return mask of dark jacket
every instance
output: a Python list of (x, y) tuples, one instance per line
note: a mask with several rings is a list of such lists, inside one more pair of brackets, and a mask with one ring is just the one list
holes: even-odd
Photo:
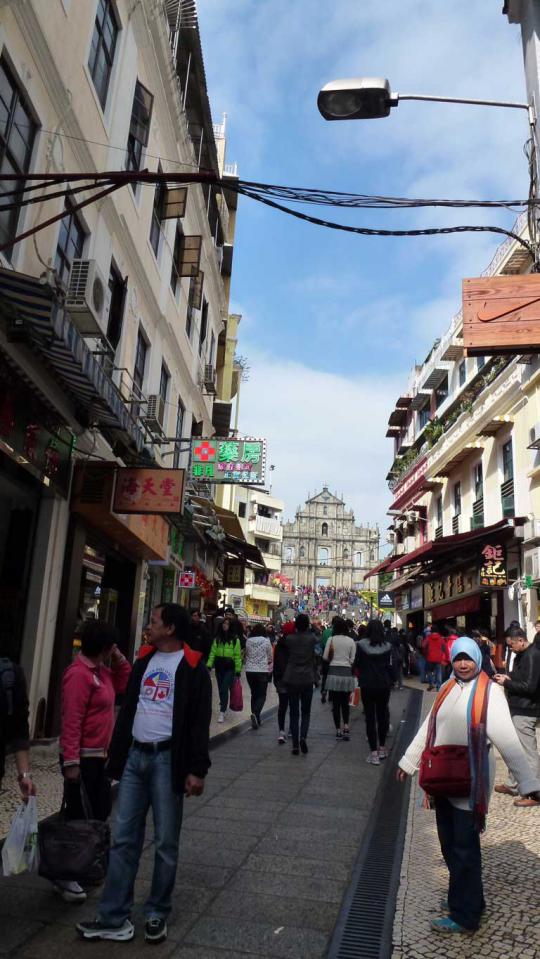
[(273, 681), (279, 693), (285, 691), (283, 679), (289, 656), (288, 650), (285, 644), (286, 637), (283, 636), (279, 638), (274, 647), (273, 668)]
[(284, 644), (288, 653), (288, 659), (283, 678), (284, 686), (295, 689), (303, 688), (314, 685), (315, 680), (316, 661), (315, 648), (318, 639), (311, 631), (300, 633), (294, 633), (285, 637)]
[(520, 715), (540, 717), (540, 650), (534, 642), (524, 651), (516, 654), (510, 676), (510, 680), (504, 686), (507, 696), (511, 715)]
[(371, 645), (369, 639), (363, 638), (357, 645), (357, 651), (354, 665), (358, 672), (359, 682), (360, 687), (375, 690), (389, 690), (393, 684), (394, 679), (391, 661), (392, 647), (390, 643), (386, 642), (379, 645)]
[[(176, 669), (171, 754), (172, 782), (173, 792), (183, 795), (186, 776), (191, 774), (204, 779), (211, 765), (208, 749), (212, 702), (212, 696), (210, 676), (200, 654), (184, 644), (184, 656)], [(138, 703), (141, 683), (148, 664), (154, 652), (135, 662), (125, 695), (125, 701), (115, 725), (107, 766), (108, 775), (115, 779), (121, 778), (132, 742), (132, 729)]]
[(0, 782), (5, 774), (5, 757), (7, 746), (14, 751), (25, 750), (29, 748), (29, 736), (28, 715), (29, 711), (25, 677), (22, 668), (10, 660), (2, 659), (0, 663), (0, 669), (5, 672), (4, 677), (0, 676), (0, 682), (3, 686), (0, 690)]
[(205, 662), (208, 660), (212, 644), (212, 638), (208, 629), (204, 623), (200, 622), (197, 624), (191, 623), (191, 646), (194, 650), (202, 653)]

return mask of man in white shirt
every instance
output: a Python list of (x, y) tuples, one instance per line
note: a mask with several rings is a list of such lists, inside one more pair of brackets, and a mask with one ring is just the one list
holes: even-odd
[(191, 633), (188, 612), (177, 604), (165, 604), (152, 610), (148, 639), (155, 650), (136, 662), (126, 692), (126, 700), (115, 725), (108, 766), (109, 775), (120, 780), (116, 812), (115, 839), (111, 852), (108, 872), (96, 920), (78, 923), (77, 928), (82, 938), (126, 941), (133, 938), (134, 928), (130, 918), (133, 901), (133, 891), (143, 845), (147, 812), (152, 806), (155, 837), (155, 858), (150, 894), (145, 905), (145, 940), (156, 944), (167, 937), (166, 921), (171, 909), (171, 899), (175, 881), (182, 816), (183, 796), (200, 796), (204, 788), (204, 779), (210, 766), (208, 748), (211, 713), (211, 683), (202, 655), (191, 648), (186, 641)]

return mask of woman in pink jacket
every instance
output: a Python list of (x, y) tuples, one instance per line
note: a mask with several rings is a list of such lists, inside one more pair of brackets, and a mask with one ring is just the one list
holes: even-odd
[[(96, 620), (84, 622), (80, 631), (81, 651), (64, 673), (62, 683), (62, 719), (60, 745), (67, 819), (84, 819), (81, 797), (81, 781), (84, 787), (94, 818), (105, 821), (111, 812), (111, 786), (105, 772), (105, 765), (115, 722), (114, 708), (116, 696), (125, 691), (131, 670), (131, 666), (116, 645), (117, 631), (107, 623)], [(86, 894), (77, 882), (56, 882), (55, 887), (66, 901), (79, 902), (86, 898)]]

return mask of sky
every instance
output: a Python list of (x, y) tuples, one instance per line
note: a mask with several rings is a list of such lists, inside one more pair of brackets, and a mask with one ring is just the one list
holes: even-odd
[[(227, 113), (227, 162), (237, 162), (241, 179), (384, 196), (516, 199), (527, 195), (527, 168), (522, 149), (528, 133), (525, 111), (402, 101), (386, 120), (325, 122), (315, 105), (319, 88), (334, 78), (385, 75), (397, 92), (522, 101), (526, 98), (520, 32), (501, 14), (502, 0), (408, 0), (333, 0), (197, 0), (210, 101), (215, 122)], [(390, 496), (385, 479), (393, 457), (393, 443), (385, 437), (389, 413), (406, 386), (413, 363), (422, 361), (461, 306), (461, 279), (479, 274), (488, 265), (501, 239), (489, 233), (413, 238), (367, 238), (329, 230), (297, 220), (243, 197), (239, 201), (230, 310), (242, 314), (238, 352), (247, 358), (249, 377), (241, 389), (240, 428), (244, 434), (267, 437), (273, 473), (273, 493), (285, 500), (285, 516), (293, 517), (297, 507), (326, 483), (354, 509), (357, 520), (386, 527)], [(409, 229), (467, 223), (512, 227), (513, 213), (469, 210), (347, 211), (309, 208), (316, 215), (361, 226)]]

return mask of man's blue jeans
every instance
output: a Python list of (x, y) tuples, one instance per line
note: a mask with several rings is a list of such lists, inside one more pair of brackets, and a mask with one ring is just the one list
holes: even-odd
[(425, 674), (426, 678), (431, 686), (435, 686), (438, 691), (442, 683), (442, 664), (440, 663), (427, 662)]
[(179, 841), (182, 818), (183, 796), (176, 795), (172, 790), (170, 749), (148, 754), (132, 746), (119, 786), (113, 843), (107, 875), (99, 909), (99, 920), (111, 926), (119, 926), (130, 917), (133, 903), (133, 890), (143, 846), (147, 813), (152, 806), (154, 828), (154, 866), (150, 894), (145, 906), (145, 918), (167, 918), (172, 908), (171, 899), (176, 875)]

